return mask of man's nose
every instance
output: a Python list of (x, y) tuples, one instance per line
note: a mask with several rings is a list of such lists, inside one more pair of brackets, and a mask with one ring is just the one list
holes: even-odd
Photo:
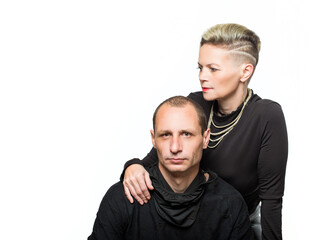
[(176, 136), (175, 135), (172, 139), (171, 145), (170, 147), (170, 151), (175, 154), (182, 151), (182, 142), (180, 137)]

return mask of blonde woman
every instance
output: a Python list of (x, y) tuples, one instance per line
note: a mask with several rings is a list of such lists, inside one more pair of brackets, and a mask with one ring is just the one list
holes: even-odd
[[(242, 195), (248, 207), (253, 230), (257, 239), (282, 239), (281, 226), (281, 214), (288, 149), (287, 131), (284, 116), (280, 105), (273, 101), (260, 98), (248, 86), (258, 62), (260, 47), (260, 39), (254, 32), (241, 25), (235, 24), (220, 24), (212, 27), (204, 33), (201, 40), (198, 63), (201, 92), (192, 93), (188, 96), (202, 106), (208, 119), (208, 126), (211, 131), (211, 138), (207, 148), (204, 152), (201, 167), (215, 172), (238, 190)], [(134, 202), (133, 197), (142, 205), (150, 199), (149, 189), (153, 189), (149, 175), (141, 165), (148, 166), (158, 161), (156, 152), (153, 148), (143, 160), (133, 159), (125, 164), (124, 178), (123, 182), (126, 195), (130, 202)]]

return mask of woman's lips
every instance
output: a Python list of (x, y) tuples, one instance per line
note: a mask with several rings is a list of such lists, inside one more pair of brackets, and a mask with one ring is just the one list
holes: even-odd
[(210, 90), (210, 88), (204, 87), (202, 87), (202, 91), (204, 92), (208, 92), (206, 91)]

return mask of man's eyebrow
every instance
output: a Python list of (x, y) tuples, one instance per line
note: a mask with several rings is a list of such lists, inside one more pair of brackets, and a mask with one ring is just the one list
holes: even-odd
[(157, 134), (167, 133), (170, 133), (171, 131), (167, 129), (161, 129), (163, 130), (159, 130), (158, 129)]
[[(184, 128), (186, 129), (181, 129), (178, 131), (176, 131), (181, 133), (185, 132), (190, 132), (192, 133), (196, 131), (196, 129), (194, 128)], [(162, 133), (172, 133), (173, 131), (169, 129), (160, 129), (162, 130), (158, 130), (155, 132), (159, 134)]]
[(196, 129), (190, 128), (188, 129), (183, 129), (180, 131), (181, 133), (186, 132), (193, 133), (197, 130)]

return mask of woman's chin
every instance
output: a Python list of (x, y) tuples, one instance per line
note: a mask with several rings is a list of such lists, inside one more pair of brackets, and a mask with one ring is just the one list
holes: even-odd
[(203, 98), (207, 101), (213, 101), (217, 98), (212, 94), (207, 92), (203, 92)]

